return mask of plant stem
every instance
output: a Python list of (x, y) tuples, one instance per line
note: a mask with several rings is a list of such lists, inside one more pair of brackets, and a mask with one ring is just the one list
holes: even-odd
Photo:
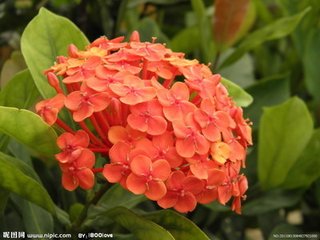
[(111, 184), (107, 183), (105, 185), (101, 187), (99, 191), (96, 192), (94, 196), (91, 200), (87, 202), (80, 214), (77, 220), (71, 225), (72, 232), (79, 232), (79, 231), (81, 228), (81, 226), (85, 220), (87, 216), (88, 212), (90, 206), (93, 205), (97, 204), (98, 202), (101, 198), (106, 192), (109, 189), (110, 185)]

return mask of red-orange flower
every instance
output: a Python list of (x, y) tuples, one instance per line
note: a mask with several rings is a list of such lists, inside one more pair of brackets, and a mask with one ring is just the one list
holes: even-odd
[(164, 160), (156, 160), (153, 163), (149, 157), (142, 155), (138, 155), (131, 160), (130, 166), (132, 173), (128, 177), (126, 182), (127, 188), (131, 191), (136, 194), (145, 194), (149, 199), (153, 200), (157, 200), (163, 197), (166, 193), (166, 187), (164, 182), (169, 176), (171, 171), (170, 166), (168, 162)]
[(37, 103), (35, 107), (38, 114), (42, 117), (44, 121), (50, 125), (52, 125), (56, 122), (58, 115), (59, 111), (61, 110), (64, 105), (65, 97), (63, 94), (57, 94), (57, 95), (50, 99), (47, 99)]
[(156, 202), (163, 208), (170, 208), (172, 207), (178, 211), (183, 213), (193, 211), (197, 205), (197, 201), (195, 195), (202, 191), (203, 187), (203, 182), (197, 178), (193, 176), (187, 176), (181, 171), (173, 171), (166, 183), (167, 189), (167, 194)]
[(138, 130), (142, 132), (145, 132), (151, 135), (158, 135), (162, 134), (166, 131), (167, 125), (167, 121), (164, 119), (161, 106), (157, 100), (150, 100), (150, 101), (142, 103), (137, 104), (133, 106), (131, 106), (131, 114), (129, 115), (127, 120), (129, 125), (134, 129)]
[[(58, 146), (62, 151), (62, 152), (55, 155), (56, 159), (60, 162), (62, 163), (71, 162), (76, 159), (79, 158), (83, 151), (87, 152), (90, 151), (86, 148), (89, 146), (89, 139), (88, 135), (85, 131), (81, 130), (80, 130), (73, 134), (66, 132), (59, 136), (57, 140), (57, 144)], [(84, 153), (83, 156), (84, 157), (89, 154)]]
[(190, 102), (189, 101), (189, 90), (186, 84), (180, 82), (176, 82), (172, 87), (170, 90), (164, 89), (158, 90), (157, 94), (159, 101), (163, 106), (163, 111), (166, 118), (170, 121), (172, 121), (176, 119), (183, 119), (189, 112), (193, 112), (195, 110), (195, 106)]
[(109, 105), (110, 101), (109, 95), (107, 93), (103, 92), (97, 92), (89, 88), (85, 85), (82, 85), (81, 90), (79, 91), (75, 91), (69, 94), (66, 99), (65, 102), (65, 106), (73, 112), (73, 117), (74, 121), (79, 122), (80, 122), (89, 117), (95, 112), (98, 112), (103, 110)]
[[(200, 64), (197, 60), (186, 60), (183, 53), (175, 53), (163, 44), (155, 43), (155, 38), (151, 42), (141, 42), (138, 32), (133, 32), (128, 42), (124, 42), (124, 36), (113, 39), (100, 37), (81, 51), (74, 45), (69, 45), (68, 56), (58, 56), (56, 64), (45, 71), (49, 83), (57, 93), (55, 97), (42, 101), (36, 105), (36, 110), (48, 124), (58, 126), (62, 132), (56, 141), (61, 152), (55, 155), (62, 170), (62, 185), (69, 190), (74, 190), (79, 186), (86, 190), (94, 186), (94, 174), (101, 173), (109, 183), (119, 183), (124, 188), (136, 194), (143, 194), (148, 198), (157, 202), (163, 208), (173, 208), (182, 213), (194, 210), (198, 203), (206, 204), (216, 200), (225, 205), (232, 199), (231, 207), (236, 213), (241, 213), (241, 202), (245, 197), (245, 193), (248, 187), (247, 179), (240, 171), (245, 166), (246, 150), (252, 143), (250, 122), (244, 118), (242, 109), (236, 105), (221, 82), (220, 75), (212, 73), (208, 65)], [(70, 128), (64, 119), (69, 119), (63, 113), (63, 119), (59, 118), (59, 111), (65, 106), (75, 121)], [(99, 154), (99, 166), (103, 160), (103, 167), (95, 168), (95, 154)]]
[(79, 157), (73, 161), (71, 162), (64, 163), (60, 163), (60, 166), (62, 170), (62, 184), (64, 188), (70, 191), (72, 191), (78, 187), (79, 186), (84, 189), (90, 189), (93, 187), (94, 183), (94, 175), (91, 169), (92, 169), (95, 163), (95, 159), (94, 154), (90, 151), (82, 151)]

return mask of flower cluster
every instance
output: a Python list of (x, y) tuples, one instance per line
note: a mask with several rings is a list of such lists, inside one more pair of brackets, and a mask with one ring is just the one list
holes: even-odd
[[(95, 182), (95, 173), (101, 172), (108, 182), (120, 184), (126, 189), (136, 194), (143, 194), (163, 208), (173, 208), (180, 212), (193, 211), (198, 203), (206, 204), (216, 200), (225, 205), (232, 197), (232, 209), (240, 214), (241, 208), (241, 200), (244, 196), (248, 186), (246, 177), (239, 170), (245, 166), (246, 150), (247, 146), (252, 144), (250, 124), (243, 117), (242, 109), (235, 104), (220, 81), (220, 75), (212, 73), (207, 65), (200, 64), (197, 60), (184, 59), (184, 54), (171, 51), (163, 44), (152, 42), (141, 42), (138, 33), (134, 31), (129, 42), (123, 42), (123, 37), (110, 40), (105, 37), (100, 37), (89, 45), (85, 51), (78, 50), (74, 45), (70, 45), (67, 57), (59, 56), (56, 63), (45, 72), (49, 83), (57, 93), (54, 97), (42, 101), (36, 105), (36, 110), (48, 124), (57, 126), (62, 132), (57, 141), (57, 145), (62, 151), (55, 156), (62, 170), (62, 185), (70, 192), (79, 186), (84, 189), (91, 189)], [(67, 109), (72, 115), (73, 127), (66, 125), (66, 112), (62, 109)], [(98, 154), (105, 158), (105, 165), (99, 168), (95, 165)]]

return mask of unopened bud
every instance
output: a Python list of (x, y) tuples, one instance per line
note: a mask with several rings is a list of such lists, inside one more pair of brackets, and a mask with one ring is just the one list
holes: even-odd
[(133, 42), (140, 42), (140, 37), (138, 32), (137, 31), (133, 31), (130, 37), (130, 41)]
[(47, 78), (49, 83), (57, 92), (58, 93), (63, 93), (61, 87), (60, 89), (59, 80), (55, 74), (51, 72), (48, 72), (47, 74)]
[(74, 44), (70, 44), (68, 48), (68, 52), (69, 56), (75, 58), (79, 57), (78, 53), (78, 49)]

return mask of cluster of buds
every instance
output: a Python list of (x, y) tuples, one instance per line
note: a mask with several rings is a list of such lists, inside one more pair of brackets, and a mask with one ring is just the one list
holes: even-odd
[[(241, 200), (244, 196), (248, 186), (246, 177), (239, 170), (245, 166), (246, 150), (248, 145), (252, 144), (250, 124), (243, 117), (242, 109), (235, 104), (222, 84), (220, 75), (212, 73), (207, 65), (200, 64), (197, 60), (184, 59), (184, 54), (173, 52), (163, 44), (152, 42), (141, 42), (138, 33), (134, 31), (129, 42), (123, 42), (123, 36), (110, 40), (105, 37), (99, 38), (86, 47), (85, 51), (78, 50), (74, 45), (70, 45), (67, 57), (59, 56), (55, 65), (45, 72), (49, 83), (57, 93), (54, 97), (39, 102), (36, 106), (37, 113), (50, 125), (54, 125), (60, 129), (61, 134), (56, 142), (61, 151), (56, 156), (62, 171), (62, 184), (65, 189), (72, 191), (79, 186), (84, 189), (91, 189), (95, 183), (95, 174), (101, 173), (109, 183), (119, 183), (124, 188), (135, 194), (143, 194), (149, 199), (155, 201), (163, 208), (173, 208), (180, 212), (193, 211), (198, 203), (206, 204), (216, 200), (225, 205), (232, 197), (232, 209), (240, 214), (241, 208)], [(74, 122), (71, 127), (63, 119), (62, 109), (68, 109)], [(104, 166), (97, 166), (96, 160), (98, 156), (105, 158)]]

